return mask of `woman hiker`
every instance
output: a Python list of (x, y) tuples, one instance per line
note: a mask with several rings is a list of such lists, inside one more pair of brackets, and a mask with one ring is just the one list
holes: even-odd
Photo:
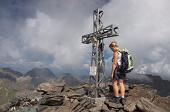
[[(113, 80), (113, 84), (114, 96), (113, 101), (116, 103), (122, 102), (124, 99), (125, 91), (124, 80), (126, 75), (125, 73), (121, 73), (120, 71), (121, 59), (121, 53), (119, 51), (119, 47), (116, 41), (113, 41), (109, 46), (113, 52), (113, 56), (112, 65), (111, 75)], [(119, 92), (118, 83), (120, 87), (120, 95), (119, 97)]]

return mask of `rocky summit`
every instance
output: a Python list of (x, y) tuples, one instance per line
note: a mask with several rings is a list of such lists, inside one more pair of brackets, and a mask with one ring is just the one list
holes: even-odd
[(3, 112), (170, 112), (170, 98), (168, 97), (162, 97), (157, 94), (157, 91), (146, 85), (126, 85), (126, 98), (122, 100), (119, 100), (119, 102), (115, 102), (113, 96), (113, 92), (112, 85), (108, 85), (107, 90), (108, 88), (108, 90), (105, 95), (99, 98), (94, 98), (87, 95), (88, 91), (90, 90), (87, 84), (86, 85), (82, 85), (75, 87), (69, 87), (67, 86), (63, 83), (56, 83), (52, 82), (54, 83), (43, 83), (39, 85), (37, 89), (37, 93), (39, 93), (39, 95), (32, 97), (26, 96), (28, 97), (19, 97), (14, 99), (9, 103), (5, 105), (2, 106), (0, 111)]

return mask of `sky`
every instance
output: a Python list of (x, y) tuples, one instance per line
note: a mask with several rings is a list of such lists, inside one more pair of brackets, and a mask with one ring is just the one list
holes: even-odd
[(94, 9), (99, 8), (103, 10), (104, 14), (102, 20), (105, 26), (112, 24), (119, 27), (119, 34), (120, 36), (107, 39), (104, 40), (105, 44), (105, 53), (106, 71), (110, 74), (111, 68), (112, 51), (108, 47), (111, 41), (116, 40), (119, 44), (121, 48), (128, 48), (134, 57), (135, 67), (133, 72), (137, 73), (148, 74), (153, 73), (151, 74), (159, 75), (165, 79), (170, 78), (170, 46), (169, 42), (170, 28), (170, 13), (168, 12), (170, 9), (170, 0), (0, 0), (0, 67), (9, 67), (22, 72), (26, 72), (35, 67), (46, 67), (51, 69), (56, 72), (68, 72), (78, 74), (84, 74), (89, 72), (89, 67), (91, 55), (91, 45), (85, 45), (81, 43), (81, 36), (92, 32), (92, 14)]

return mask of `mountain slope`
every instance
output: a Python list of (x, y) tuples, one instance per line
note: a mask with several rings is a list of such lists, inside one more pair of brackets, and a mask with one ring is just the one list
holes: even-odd
[(82, 81), (77, 77), (71, 74), (67, 73), (64, 73), (60, 75), (57, 77), (57, 82), (65, 82), (66, 85), (71, 86), (75, 86), (81, 84)]
[(170, 81), (166, 80), (164, 80), (159, 76), (148, 74), (129, 74), (131, 75), (127, 75), (128, 81), (128, 83), (137, 84), (145, 84), (149, 85), (158, 91), (158, 93), (162, 96), (170, 96)]
[(0, 97), (1, 101), (0, 99), (0, 105), (1, 105), (8, 102), (10, 100), (15, 97), (16, 93), (15, 88), (14, 90), (15, 86), (15, 82), (11, 81), (7, 79), (0, 79)]
[(23, 74), (17, 71), (15, 71), (9, 68), (0, 68), (0, 78), (3, 78), (7, 79), (11, 81), (16, 81), (18, 77), (24, 76), (23, 75)]
[(31, 70), (26, 73), (26, 76), (30, 76), (32, 79), (32, 83), (36, 86), (41, 83), (44, 82), (55, 79), (56, 78), (54, 74), (50, 69), (46, 68), (35, 68)]

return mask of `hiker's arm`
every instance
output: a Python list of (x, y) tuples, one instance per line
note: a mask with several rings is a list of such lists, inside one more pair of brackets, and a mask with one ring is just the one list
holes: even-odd
[(117, 64), (118, 60), (118, 52), (114, 52), (113, 54), (114, 58), (112, 65), (112, 69), (111, 74), (113, 79), (115, 69), (116, 69)]

